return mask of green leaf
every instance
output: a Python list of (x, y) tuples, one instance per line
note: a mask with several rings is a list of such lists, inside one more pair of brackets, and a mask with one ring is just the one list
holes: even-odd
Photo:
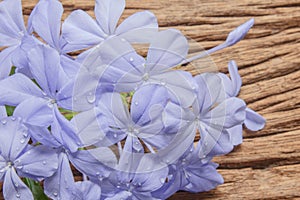
[(4, 106), (6, 107), (6, 111), (8, 116), (12, 116), (14, 111), (15, 107), (11, 106)]
[(23, 180), (24, 182), (29, 188), (33, 194), (34, 198), (34, 200), (49, 200), (49, 199), (44, 193), (43, 189), (40, 184), (39, 182), (33, 180), (28, 178), (24, 178)]

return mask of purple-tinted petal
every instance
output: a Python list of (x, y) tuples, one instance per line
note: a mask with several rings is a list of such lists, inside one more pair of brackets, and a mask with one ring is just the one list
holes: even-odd
[(0, 181), (3, 181), (4, 176), (6, 172), (7, 166), (7, 162), (3, 156), (1, 154), (0, 157)]
[(0, 21), (0, 46), (8, 46), (15, 45), (19, 43), (20, 39), (25, 33), (26, 31), (22, 15), (22, 11), (21, 0), (5, 0), (0, 3), (0, 19), (6, 19)]
[(80, 64), (71, 57), (65, 55), (61, 55), (60, 57), (60, 61), (62, 68), (66, 75), (70, 78), (74, 78), (77, 74), (79, 70)]
[(0, 119), (8, 116), (7, 115), (7, 114), (5, 106), (0, 106)]
[(163, 71), (169, 68), (175, 67), (177, 65), (186, 58), (188, 51), (188, 43), (186, 38), (182, 34), (182, 33), (174, 29), (170, 29), (168, 30), (162, 31), (156, 34), (155, 39), (151, 42), (148, 53), (146, 62), (146, 66), (149, 71)]
[(15, 166), (20, 176), (27, 177), (37, 180), (41, 180), (44, 178), (52, 176), (56, 171), (58, 167), (58, 156), (55, 150), (51, 149), (42, 145), (33, 148), (29, 150), (20, 156), (15, 162)]
[(190, 107), (194, 101), (196, 97), (196, 95), (195, 88), (196, 88), (194, 80), (191, 74), (187, 72), (183, 71), (175, 70), (172, 70), (151, 76), (150, 80), (149, 81), (163, 86), (168, 89), (172, 101), (177, 103), (184, 107)]
[(154, 14), (148, 11), (141, 11), (143, 12), (138, 12), (132, 15), (127, 18), (118, 26), (116, 30), (116, 34), (123, 38), (132, 43), (147, 43), (152, 41), (154, 37), (158, 30), (158, 25), (157, 20)]
[(104, 32), (108, 35), (114, 34), (116, 26), (119, 20), (119, 19), (125, 8), (125, 0), (96, 0), (95, 7), (95, 11), (94, 9), (95, 14), (98, 24)]
[(26, 128), (27, 126), (29, 130), (29, 133), (33, 142), (38, 142), (46, 146), (54, 148), (59, 148), (61, 145), (56, 139), (50, 132), (47, 127), (31, 126), (33, 125), (26, 124)]
[(209, 112), (207, 114), (203, 115), (201, 121), (206, 122), (204, 123), (209, 124), (214, 127), (218, 127), (219, 130), (222, 130), (224, 128), (230, 128), (237, 125), (241, 124), (245, 119), (245, 113), (246, 105), (244, 101), (240, 99), (233, 97), (228, 99), (227, 99), (214, 108)]
[(105, 38), (105, 34), (98, 25), (95, 20), (90, 17), (87, 13), (81, 10), (77, 10), (75, 11), (74, 11), (67, 17), (62, 26), (62, 36), (68, 43), (73, 45), (77, 45), (77, 47), (82, 49), (88, 47), (98, 44)]
[(54, 175), (50, 177), (45, 179), (44, 184), (44, 190), (46, 195), (52, 199), (56, 200), (63, 199), (72, 199), (71, 196), (71, 191), (73, 190), (74, 184), (74, 180), (71, 168), (66, 154), (62, 153), (60, 153), (59, 158), (59, 165), (58, 169)]
[(63, 7), (59, 1), (55, 0), (50, 1), (46, 0), (40, 0), (38, 4), (36, 5), (34, 15), (31, 15), (33, 28), (38, 34), (44, 40), (51, 46), (57, 49), (60, 49), (59, 39), (60, 37), (60, 33), (61, 19), (63, 12)]
[(232, 97), (237, 96), (240, 90), (242, 83), (241, 77), (240, 76), (238, 72), (238, 68), (235, 62), (234, 61), (230, 61), (228, 67), (231, 79), (232, 84), (232, 88), (233, 92)]
[(235, 146), (241, 144), (243, 140), (243, 138), (242, 125), (239, 125), (235, 126), (231, 128), (225, 130), (225, 133), (226, 131), (228, 135), (229, 133), (230, 139), (231, 144)]
[(84, 174), (90, 177), (102, 178), (107, 177), (108, 177), (113, 167), (115, 167), (117, 161), (115, 156), (114, 155), (114, 154), (110, 149), (105, 147), (100, 147), (102, 148), (98, 148), (89, 150), (80, 150), (75, 153), (71, 154), (69, 154), (69, 158), (73, 165), (80, 171)]
[(53, 120), (53, 115), (52, 108), (47, 104), (49, 104), (48, 100), (40, 98), (32, 97), (34, 98), (27, 99), (18, 105), (14, 111), (14, 116), (19, 117), (21, 117), (25, 123), (36, 126), (49, 126)]
[(30, 69), (35, 79), (43, 90), (46, 93), (52, 97), (54, 97), (57, 91), (59, 91), (62, 86), (68, 81), (68, 79), (62, 68), (60, 64), (60, 57), (57, 51), (52, 48), (42, 45), (37, 45), (36, 47), (29, 51), (28, 56)]
[(197, 83), (198, 87), (197, 92), (197, 100), (193, 106), (195, 110), (194, 112), (195, 114), (207, 112), (213, 107), (225, 100), (226, 97), (225, 92), (225, 87), (223, 84), (222, 80), (217, 74), (211, 73), (204, 73), (200, 75), (199, 75), (194, 78)]
[(128, 191), (120, 191), (122, 192), (115, 193), (114, 196), (111, 196), (104, 199), (106, 200), (114, 200), (127, 199), (132, 197), (132, 193)]
[(266, 120), (260, 115), (251, 109), (250, 108), (246, 108), (246, 118), (244, 122), (244, 123), (248, 129), (253, 131), (257, 131), (263, 128), (265, 125)]
[(30, 190), (18, 176), (15, 171), (14, 168), (11, 168), (6, 172), (3, 187), (3, 195), (6, 200), (24, 199), (29, 200), (33, 200), (33, 196)]
[(222, 177), (216, 170), (217, 165), (213, 163), (209, 163), (202, 165), (197, 164), (199, 165), (188, 166), (189, 178), (190, 184), (189, 184), (183, 188), (181, 189), (183, 189), (190, 192), (199, 192), (208, 191), (215, 188), (218, 185), (222, 184), (224, 181)]
[(5, 78), (10, 74), (11, 68), (13, 66), (12, 61), (12, 57), (16, 48), (15, 46), (4, 49), (0, 53), (0, 61), (1, 65), (0, 72), (0, 80), (4, 79)]
[(96, 200), (100, 199), (101, 195), (101, 190), (100, 186), (89, 181), (82, 181), (84, 182), (79, 181), (81, 182), (77, 182), (76, 181), (73, 195), (73, 199), (78, 200)]
[[(131, 110), (131, 116), (133, 121), (141, 126), (142, 126), (150, 122), (155, 118), (162, 115), (161, 114), (161, 113), (166, 104), (169, 99), (169, 97), (168, 92), (166, 88), (159, 85), (145, 85), (147, 86), (140, 87), (134, 94), (132, 98), (132, 102), (130, 112)], [(157, 108), (154, 107), (159, 107)]]
[(3, 118), (1, 119), (0, 128), (0, 151), (2, 156), (7, 160), (14, 161), (26, 147), (30, 139), (27, 128), (22, 124), (21, 123), (21, 119), (13, 117), (6, 117), (8, 118)]
[(81, 142), (79, 138), (76, 134), (76, 130), (73, 124), (69, 121), (61, 114), (57, 108), (55, 108), (54, 111), (55, 115), (54, 120), (51, 126), (51, 131), (53, 135), (60, 144), (66, 149), (67, 149), (72, 152), (76, 152), (81, 144)]
[(4, 104), (8, 105), (15, 106), (25, 100), (33, 97), (34, 96), (39, 97), (43, 97), (42, 91), (28, 78), (22, 74), (17, 73), (1, 81), (0, 82), (0, 102), (3, 106)]
[(103, 143), (107, 143), (108, 145), (112, 144), (108, 141), (106, 141), (105, 134), (101, 128), (101, 124), (99, 123), (97, 117), (101, 114), (99, 109), (96, 108), (88, 111), (82, 112), (78, 114), (72, 118), (72, 122), (76, 128), (77, 130), (77, 134), (80, 138), (84, 145), (87, 146), (92, 145), (98, 142), (103, 142), (101, 141), (105, 140)]

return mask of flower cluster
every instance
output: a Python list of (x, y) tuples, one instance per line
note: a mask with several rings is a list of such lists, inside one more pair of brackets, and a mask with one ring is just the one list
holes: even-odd
[[(188, 72), (180, 70), (180, 66), (237, 43), (244, 37), (253, 24), (253, 19), (238, 27), (229, 34), (225, 42), (212, 49), (192, 57), (188, 55), (189, 47), (188, 40), (178, 30), (172, 29), (159, 31), (156, 17), (149, 11), (138, 12), (130, 16), (118, 25), (119, 19), (125, 7), (125, 0), (95, 0), (95, 20), (82, 10), (74, 11), (60, 24), (64, 6), (57, 0), (40, 0), (29, 16), (26, 29), (23, 21), (21, 0), (3, 0), (0, 4), (0, 46), (2, 50), (0, 55), (0, 179), (3, 183), (4, 198), (9, 200), (16, 199), (30, 200), (35, 197), (22, 180), (26, 178), (42, 183), (46, 196), (52, 199), (118, 200), (123, 199), (165, 199), (179, 190), (194, 192), (208, 191), (223, 183), (222, 176), (216, 171), (217, 165), (211, 161), (214, 156), (227, 154), (237, 145), (242, 142), (242, 125), (254, 131), (263, 128), (265, 119), (246, 106), (245, 102), (237, 97), (242, 84), (235, 61), (230, 61), (228, 66), (230, 77), (222, 73), (202, 73), (194, 77)], [(146, 56), (141, 56), (134, 47), (135, 43), (150, 44)], [(82, 174), (84, 180), (79, 182), (74, 180), (73, 167)], [(199, 142), (194, 143), (195, 136), (200, 137)], [(71, 53), (82, 52), (75, 57)], [(7, 114), (7, 110), (14, 111)]]

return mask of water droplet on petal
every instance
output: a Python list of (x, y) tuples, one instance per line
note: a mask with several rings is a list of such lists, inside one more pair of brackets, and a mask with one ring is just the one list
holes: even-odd
[(137, 106), (139, 103), (137, 102), (133, 103)]
[(22, 134), (25, 138), (28, 137), (28, 131), (26, 130), (24, 130)]
[(126, 187), (129, 187), (130, 185), (130, 183), (126, 183)]
[(43, 161), (42, 164), (45, 165), (48, 163), (45, 161)]
[(16, 117), (12, 116), (11, 119), (13, 121), (17, 120), (16, 119)]
[(6, 119), (2, 119), (1, 122), (4, 126), (7, 122), (7, 120)]
[(22, 138), (20, 141), (21, 144), (24, 144), (25, 142), (25, 138)]
[(161, 183), (165, 183), (165, 178), (161, 178), (160, 181)]
[(145, 73), (142, 78), (144, 81), (148, 81), (149, 79), (149, 74), (147, 73)]
[(166, 84), (165, 80), (161, 80), (160, 83), (162, 86), (165, 86)]
[(122, 42), (126, 42), (126, 39), (122, 38), (121, 40)]
[(18, 192), (16, 195), (17, 198), (20, 198), (20, 194)]
[(172, 180), (173, 176), (171, 173), (168, 177), (169, 180)]
[(115, 187), (120, 188), (120, 186), (118, 185)]
[(96, 100), (95, 95), (91, 94), (90, 93), (87, 97), (86, 95), (87, 102), (91, 104), (95, 103)]
[(113, 136), (115, 139), (117, 136), (117, 134), (115, 132)]
[(15, 187), (19, 187), (19, 184), (16, 182), (14, 183)]
[(59, 195), (57, 194), (59, 193), (55, 192), (52, 194), (56, 197)]
[(135, 61), (134, 60), (131, 56), (129, 60), (131, 61), (129, 62), (131, 62)]
[(97, 171), (96, 176), (99, 176), (100, 174), (100, 172), (98, 172)]

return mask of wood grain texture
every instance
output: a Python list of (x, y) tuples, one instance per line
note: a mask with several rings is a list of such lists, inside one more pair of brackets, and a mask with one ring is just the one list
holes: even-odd
[[(219, 172), (224, 176), (225, 183), (214, 190), (198, 194), (191, 194), (181, 191), (169, 199), (175, 200), (184, 199), (257, 199), (273, 200), (282, 199), (300, 199), (300, 55), (300, 0), (242, 0), (238, 1), (226, 0), (192, 0), (188, 1), (180, 0), (127, 0), (127, 6), (122, 19), (138, 11), (149, 10), (156, 14), (160, 26), (164, 28), (176, 28), (180, 30), (187, 36), (197, 41), (202, 48), (207, 49), (219, 44), (225, 39), (228, 32), (251, 17), (255, 18), (255, 25), (244, 40), (236, 45), (212, 55), (211, 58), (220, 71), (227, 72), (227, 62), (231, 59), (235, 59), (239, 66), (239, 70), (243, 80), (243, 86), (239, 97), (245, 100), (251, 108), (257, 111), (267, 119), (266, 127), (262, 131), (256, 132), (244, 131), (244, 143), (235, 149), (231, 154), (213, 159), (220, 164)], [(74, 9), (83, 9), (93, 16), (94, 0), (62, 0), (65, 9), (64, 18)], [(23, 0), (25, 18), (26, 20), (37, 0)], [(195, 74), (199, 73), (194, 66), (189, 65), (182, 68)]]

